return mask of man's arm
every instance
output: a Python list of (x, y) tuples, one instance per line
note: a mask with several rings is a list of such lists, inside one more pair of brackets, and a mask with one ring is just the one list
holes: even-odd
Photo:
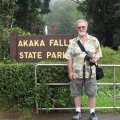
[(73, 74), (72, 64), (72, 60), (67, 60), (68, 69), (69, 75), (69, 79), (72, 80), (74, 79)]
[(98, 60), (102, 57), (93, 57), (93, 61), (96, 63), (98, 61), (100, 61)]
[(97, 39), (97, 42), (96, 52), (95, 57), (94, 55), (93, 59), (95, 62), (100, 61), (98, 60), (102, 57), (102, 53), (99, 41)]

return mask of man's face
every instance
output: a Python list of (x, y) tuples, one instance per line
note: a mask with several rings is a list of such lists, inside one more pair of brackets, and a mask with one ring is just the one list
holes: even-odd
[(76, 26), (76, 29), (77, 31), (80, 36), (84, 36), (87, 32), (87, 26), (85, 22), (78, 22)]

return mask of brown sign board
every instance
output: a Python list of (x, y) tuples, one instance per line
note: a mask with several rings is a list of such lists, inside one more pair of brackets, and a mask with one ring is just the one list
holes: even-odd
[(36, 35), (24, 36), (20, 36), (16, 33), (12, 33), (10, 37), (10, 54), (11, 58), (15, 59), (20, 62), (38, 62), (44, 60), (65, 60), (64, 57), (64, 55), (69, 43), (69, 40), (73, 38), (75, 36), (73, 35), (68, 35), (64, 34), (60, 35), (57, 34), (53, 35)]

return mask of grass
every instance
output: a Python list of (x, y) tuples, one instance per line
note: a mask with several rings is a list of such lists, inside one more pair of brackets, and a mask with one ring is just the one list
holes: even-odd
[[(98, 87), (98, 94), (96, 98), (96, 107), (114, 107), (115, 104), (115, 108), (116, 107), (120, 107), (120, 91), (120, 87), (117, 87), (116, 90), (116, 95), (119, 96), (117, 99), (116, 97), (115, 103), (114, 105), (114, 96), (113, 92), (114, 94), (113, 88), (109, 87), (103, 87), (105, 88), (101, 87)], [(87, 103), (88, 100), (85, 94), (84, 94), (82, 98), (82, 105), (83, 107), (87, 107), (88, 105), (88, 101)], [(108, 108), (109, 109), (101, 109), (100, 112), (105, 111), (103, 112), (108, 111), (106, 112), (110, 111), (109, 112), (114, 111), (114, 108), (113, 110)], [(116, 108), (117, 111), (120, 111), (120, 109), (117, 110)]]

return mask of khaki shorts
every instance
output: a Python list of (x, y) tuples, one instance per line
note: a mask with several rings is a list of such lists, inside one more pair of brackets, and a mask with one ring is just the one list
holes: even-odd
[(75, 79), (70, 81), (70, 95), (73, 96), (78, 96), (82, 95), (83, 91), (83, 86), (85, 88), (87, 96), (96, 96), (97, 94), (97, 87), (96, 78), (92, 78), (88, 79), (88, 77), (85, 81), (85, 84), (83, 80), (84, 79), (75, 78)]

